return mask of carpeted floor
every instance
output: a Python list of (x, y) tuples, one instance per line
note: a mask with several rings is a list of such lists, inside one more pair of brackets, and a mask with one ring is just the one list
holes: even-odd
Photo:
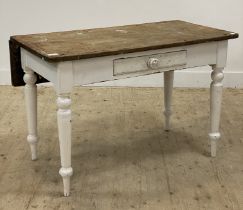
[(229, 89), (224, 89), (221, 125), (222, 137), (218, 147), (218, 154), (216, 158), (210, 158), (209, 151), (208, 129), (209, 125), (209, 89), (175, 89), (173, 99), (172, 132), (163, 131), (164, 121), (163, 112), (163, 90), (158, 88), (75, 88), (72, 97), (72, 163), (74, 170), (71, 185), (71, 196), (67, 198), (62, 196), (63, 189), (62, 180), (58, 172), (60, 167), (59, 148), (57, 132), (55, 93), (51, 87), (38, 87), (38, 119), (39, 143), (38, 147), (39, 159), (31, 162), (29, 147), (26, 141), (26, 124), (23, 88), (15, 88), (8, 86), (0, 86), (0, 210), (25, 210), (30, 209), (75, 210), (192, 210), (200, 209), (211, 210), (233, 209), (238, 210), (243, 210), (243, 90)]

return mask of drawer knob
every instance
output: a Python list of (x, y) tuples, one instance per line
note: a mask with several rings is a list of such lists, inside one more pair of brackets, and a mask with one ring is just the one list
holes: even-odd
[(159, 60), (156, 58), (150, 58), (147, 63), (147, 66), (152, 69), (157, 69), (159, 66)]

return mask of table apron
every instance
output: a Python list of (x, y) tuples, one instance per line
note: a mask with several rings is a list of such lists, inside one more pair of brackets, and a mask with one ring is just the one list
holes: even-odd
[[(213, 42), (170, 48), (146, 51), (135, 53), (122, 54), (110, 56), (99, 57), (79, 60), (58, 62), (56, 63), (50, 63), (32, 54), (24, 49), (21, 49), (21, 58), (23, 70), (27, 67), (30, 68), (54, 84), (54, 87), (61, 89), (60, 84), (60, 80), (65, 83), (64, 75), (69, 78), (68, 85), (85, 85), (105, 81), (109, 81), (118, 79), (150, 74), (172, 70), (177, 70), (208, 65), (218, 65), (224, 67), (226, 62), (227, 48), (227, 41), (220, 41), (218, 42)], [(135, 62), (140, 62), (145, 58), (150, 58), (156, 55), (162, 55), (162, 59), (166, 57), (164, 56), (170, 52), (173, 56), (173, 52), (183, 52), (179, 54), (174, 53), (175, 57), (171, 56), (171, 59), (175, 58), (178, 61), (172, 61), (168, 59), (168, 55), (166, 58), (168, 60), (167, 64), (164, 64), (155, 69), (147, 69), (139, 71), (135, 71), (129, 70), (120, 74), (114, 73), (114, 62), (117, 62), (120, 58), (127, 62), (118, 64), (126, 66), (130, 63), (139, 69), (140, 67), (145, 65), (144, 63), (140, 64)], [(130, 58), (135, 58), (131, 60), (126, 60)]]

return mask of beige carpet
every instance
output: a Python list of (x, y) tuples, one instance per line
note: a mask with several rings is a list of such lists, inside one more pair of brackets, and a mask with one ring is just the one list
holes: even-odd
[(209, 158), (209, 143), (207, 134), (209, 125), (209, 89), (174, 89), (172, 123), (173, 129), (170, 133), (163, 131), (164, 120), (163, 113), (163, 91), (158, 88), (75, 88), (72, 97), (73, 122), (72, 133), (72, 165), (74, 169), (71, 186), (71, 197), (66, 198), (62, 197), (62, 180), (58, 172), (60, 166), (59, 149), (57, 132), (55, 94), (52, 88), (41, 87), (38, 91), (39, 151), (39, 160), (31, 162), (29, 149), (26, 139), (26, 124), (23, 88), (16, 88), (0, 86), (0, 210), (16, 209), (21, 210), (31, 209), (78, 210), (167, 210), (226, 209), (243, 210), (243, 90), (224, 89), (222, 119), (221, 124), (222, 138), (219, 144), (217, 158)]

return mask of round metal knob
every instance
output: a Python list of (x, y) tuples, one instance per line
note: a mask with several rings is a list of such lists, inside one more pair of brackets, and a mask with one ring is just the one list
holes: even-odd
[(150, 58), (147, 63), (148, 67), (152, 69), (157, 69), (159, 66), (159, 60), (156, 58)]

